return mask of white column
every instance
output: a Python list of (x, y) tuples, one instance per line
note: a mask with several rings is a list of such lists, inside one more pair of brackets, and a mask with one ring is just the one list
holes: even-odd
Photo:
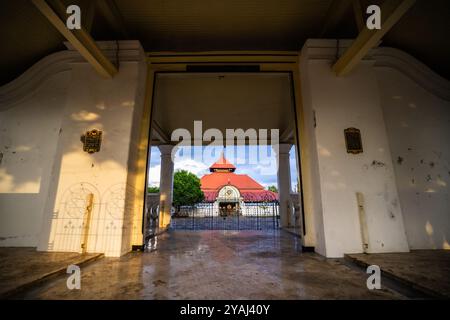
[(160, 202), (159, 225), (160, 228), (166, 228), (170, 224), (171, 214), (171, 210), (173, 198), (173, 183), (174, 163), (171, 156), (173, 147), (172, 145), (160, 145), (159, 149), (161, 153), (161, 164), (160, 187)]
[(277, 161), (277, 173), (278, 187), (279, 203), (280, 223), (281, 227), (287, 227), (291, 226), (290, 212), (291, 206), (290, 194), (291, 190), (290, 164), (289, 159), (289, 152), (292, 146), (291, 144), (280, 144), (277, 151), (275, 147), (274, 149), (276, 153)]

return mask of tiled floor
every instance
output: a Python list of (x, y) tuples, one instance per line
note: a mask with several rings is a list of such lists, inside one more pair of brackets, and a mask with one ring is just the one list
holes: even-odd
[(7, 297), (14, 291), (47, 277), (58, 272), (65, 272), (66, 268), (71, 264), (79, 264), (98, 258), (104, 255), (96, 254), (61, 253), (47, 252), (37, 252), (36, 248), (26, 247), (16, 248), (18, 247), (9, 247), (7, 248), (0, 248), (0, 297)]
[(435, 297), (450, 299), (450, 250), (414, 250), (408, 253), (393, 253), (371, 254), (354, 254), (347, 256), (363, 266), (370, 265), (379, 265), (382, 271), (389, 274), (393, 278), (414, 287)]
[(260, 231), (170, 231), (155, 238), (152, 244), (153, 251), (145, 253), (131, 253), (119, 258), (105, 258), (82, 269), (81, 290), (68, 290), (66, 286), (66, 275), (39, 287), (18, 298), (47, 299), (400, 299), (403, 297), (387, 289), (369, 291), (366, 286), (367, 275), (357, 270), (353, 270), (336, 260), (328, 260), (314, 253), (301, 253), (299, 239), (283, 231), (264, 232)]

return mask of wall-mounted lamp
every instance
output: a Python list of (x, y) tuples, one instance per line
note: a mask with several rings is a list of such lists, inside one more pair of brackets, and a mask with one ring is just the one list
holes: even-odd
[(100, 130), (95, 129), (88, 131), (83, 135), (82, 135), (80, 140), (83, 144), (83, 151), (87, 152), (90, 154), (101, 151), (100, 150), (102, 139), (102, 131)]
[(363, 152), (363, 148), (362, 143), (360, 130), (355, 128), (348, 128), (344, 130), (344, 131), (347, 153), (356, 154), (362, 153)]

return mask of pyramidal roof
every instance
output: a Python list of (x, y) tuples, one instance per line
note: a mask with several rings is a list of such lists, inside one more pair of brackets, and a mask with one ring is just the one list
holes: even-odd
[(235, 171), (236, 167), (230, 162), (225, 158), (224, 153), (222, 153), (220, 157), (215, 163), (210, 166), (210, 172), (214, 172), (224, 170), (224, 171), (233, 172)]
[(263, 186), (246, 174), (238, 174), (234, 173), (236, 167), (225, 158), (223, 152), (219, 159), (215, 163), (210, 166), (210, 172), (213, 172), (205, 175), (200, 179), (201, 184), (201, 188), (205, 196), (205, 202), (212, 202), (216, 201), (219, 190), (226, 185), (232, 185), (238, 189), (245, 202), (257, 202), (276, 201), (278, 198), (278, 194), (271, 191), (265, 190)]

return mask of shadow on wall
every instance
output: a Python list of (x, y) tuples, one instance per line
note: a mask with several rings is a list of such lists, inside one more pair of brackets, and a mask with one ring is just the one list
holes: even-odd
[(381, 87), (383, 111), (387, 126), (402, 209), (405, 223), (405, 227), (411, 249), (450, 249), (448, 241), (450, 237), (450, 191), (449, 187), (450, 175), (450, 155), (448, 146), (450, 134), (450, 114), (449, 110), (450, 102), (431, 94), (415, 83), (404, 79), (403, 76), (391, 71), (384, 70), (379, 73), (390, 80), (386, 82), (380, 82)]
[[(103, 102), (96, 105), (94, 111), (82, 110), (62, 119), (61, 126), (61, 116), (44, 114), (37, 108), (29, 109), (30, 101), (0, 113), (0, 123), (6, 124), (0, 132), (0, 210), (1, 214), (0, 241), (1, 245), (15, 245), (36, 246), (41, 227), (46, 228), (52, 239), (47, 242), (49, 250), (79, 251), (81, 238), (86, 229), (86, 208), (88, 204), (88, 195), (93, 194), (92, 218), (89, 228), (89, 236), (96, 237), (101, 233), (103, 238), (87, 242), (94, 245), (87, 250), (105, 252), (101, 248), (112, 247), (122, 233), (122, 221), (130, 217), (122, 214), (131, 215), (135, 208), (129, 208), (134, 197), (134, 189), (123, 180), (119, 184), (114, 174), (109, 176), (110, 186), (102, 189), (102, 193), (92, 184), (84, 182), (75, 183), (58, 192), (61, 165), (63, 161), (74, 164), (74, 171), (82, 167), (84, 176), (99, 177), (103, 168), (108, 172), (112, 171), (126, 172), (127, 168), (122, 164), (127, 164), (130, 141), (129, 130), (120, 127), (132, 125), (131, 120), (122, 125), (119, 120), (114, 122), (104, 115), (111, 112), (124, 113), (119, 109), (128, 109), (133, 113), (134, 101), (125, 101), (115, 104)], [(103, 140), (100, 153), (95, 154), (82, 153), (81, 135), (94, 128), (103, 130)], [(42, 213), (51, 215), (52, 221), (48, 227), (42, 225)], [(77, 136), (71, 134), (65, 135), (64, 128), (70, 128), (70, 132), (76, 132)], [(26, 239), (19, 242), (18, 238)], [(44, 219), (44, 225), (49, 220)], [(58, 193), (59, 199), (55, 202)]]
[[(80, 251), (83, 247), (89, 252), (110, 252), (120, 250), (123, 237), (127, 235), (131, 238), (131, 230), (132, 226), (124, 224), (124, 221), (130, 221), (134, 212), (141, 210), (142, 204), (133, 205), (135, 190), (131, 184), (127, 183), (129, 159), (131, 115), (124, 108), (133, 112), (134, 101), (123, 101), (117, 104), (102, 102), (95, 106), (96, 112), (84, 110), (71, 114), (69, 118), (63, 120), (63, 128), (70, 128), (66, 136), (62, 133), (63, 151), (57, 153), (58, 168), (63, 163), (65, 170), (79, 170), (79, 176), (74, 172), (65, 172), (64, 190), (61, 189), (61, 180), (57, 181), (53, 196), (56, 201), (48, 201), (55, 206), (45, 210), (53, 213), (51, 220), (47, 251)], [(81, 151), (83, 145), (80, 139), (82, 134), (91, 129), (97, 129), (102, 130), (101, 152), (90, 154)], [(89, 204), (91, 194), (94, 198)], [(122, 121), (117, 121), (117, 114)], [(125, 121), (128, 116), (130, 121)], [(74, 182), (68, 185), (68, 181)]]

